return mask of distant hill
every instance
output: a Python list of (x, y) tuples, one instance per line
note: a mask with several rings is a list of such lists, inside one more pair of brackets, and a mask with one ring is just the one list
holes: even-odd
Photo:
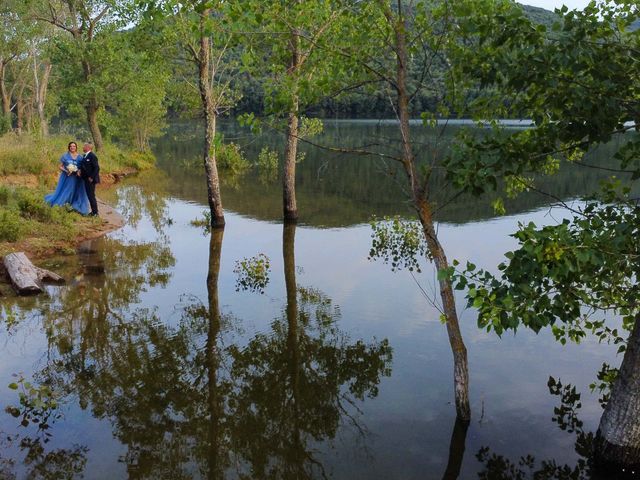
[(545, 25), (549, 29), (560, 17), (553, 12), (542, 8), (526, 5), (519, 5), (522, 7), (527, 17), (532, 21), (539, 24)]

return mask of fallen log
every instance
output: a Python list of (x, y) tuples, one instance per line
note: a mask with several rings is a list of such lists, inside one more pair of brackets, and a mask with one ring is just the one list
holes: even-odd
[(3, 262), (4, 266), (14, 288), (19, 295), (27, 295), (40, 293), (44, 291), (43, 284), (45, 281), (55, 283), (64, 283), (64, 279), (58, 275), (48, 270), (40, 268), (32, 264), (23, 252), (17, 252), (6, 255)]

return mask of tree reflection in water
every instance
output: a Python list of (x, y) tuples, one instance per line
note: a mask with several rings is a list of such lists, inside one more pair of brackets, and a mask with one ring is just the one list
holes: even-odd
[(543, 480), (602, 480), (609, 478), (605, 472), (597, 472), (592, 468), (590, 460), (594, 437), (593, 432), (586, 432), (583, 428), (583, 424), (578, 415), (581, 405), (581, 394), (577, 393), (575, 387), (569, 384), (565, 385), (550, 377), (548, 384), (549, 390), (552, 395), (560, 397), (560, 405), (554, 408), (554, 416), (552, 420), (562, 430), (575, 435), (575, 452), (580, 456), (575, 466), (560, 464), (554, 460), (543, 460), (538, 464), (535, 458), (531, 455), (521, 457), (516, 463), (502, 456), (491, 452), (490, 447), (482, 447), (475, 457), (484, 465), (478, 476), (482, 480), (524, 480), (528, 479)]
[(111, 421), (115, 437), (127, 448), (121, 459), (131, 478), (222, 478), (229, 474), (243, 478), (311, 478), (325, 473), (315, 447), (334, 438), (342, 424), (358, 425), (358, 402), (376, 395), (381, 376), (390, 374), (391, 349), (387, 341), (353, 342), (336, 326), (339, 311), (327, 296), (315, 290), (297, 287), (295, 278), (294, 245), (295, 227), (285, 226), (283, 245), (287, 299), (282, 315), (273, 321), (270, 332), (255, 334), (242, 349), (232, 342), (237, 322), (232, 316), (220, 314), (218, 287), (223, 230), (211, 232), (206, 304), (194, 298), (182, 305), (180, 322), (172, 326), (162, 321), (155, 309), (132, 309), (145, 285), (165, 283), (172, 256), (159, 245), (122, 245), (107, 239), (100, 250), (105, 257), (88, 271), (105, 267), (107, 274), (90, 279), (84, 289), (77, 288), (61, 295), (44, 316), (50, 348), (46, 367), (37, 374), (38, 380), (66, 396), (67, 400), (77, 397), (81, 408), (88, 408), (96, 418)]
[[(7, 435), (0, 431), (0, 478), (4, 480), (12, 480), (20, 478), (35, 479), (49, 479), (54, 480), (70, 479), (82, 474), (85, 467), (87, 450), (84, 446), (75, 446), (69, 449), (48, 449), (45, 443), (40, 436), (16, 435)], [(20, 450), (24, 457), (22, 465), (18, 465), (14, 459), (4, 458), (4, 452)]]
[(233, 361), (232, 375), (238, 386), (231, 398), (236, 409), (236, 448), (247, 465), (246, 478), (264, 478), (295, 479), (314, 478), (316, 473), (324, 477), (326, 472), (313, 449), (312, 443), (334, 438), (344, 420), (361, 429), (353, 412), (357, 400), (377, 396), (377, 388), (381, 375), (390, 375), (391, 349), (386, 340), (367, 344), (362, 341), (351, 343), (346, 335), (339, 330), (336, 323), (339, 312), (328, 297), (316, 290), (297, 286), (294, 247), (296, 225), (284, 225), (283, 250), (287, 303), (283, 316), (274, 320), (270, 332), (257, 334), (242, 351), (234, 346), (230, 350)]

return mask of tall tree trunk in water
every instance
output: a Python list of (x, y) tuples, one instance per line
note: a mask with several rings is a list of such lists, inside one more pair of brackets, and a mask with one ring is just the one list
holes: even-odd
[(594, 454), (597, 465), (605, 468), (609, 473), (615, 470), (628, 472), (634, 470), (637, 474), (640, 470), (640, 315), (637, 315), (627, 346), (618, 376), (614, 383), (609, 400), (602, 416), (596, 437)]
[[(443, 248), (438, 239), (434, 223), (432, 208), (428, 201), (427, 183), (419, 179), (412, 148), (410, 131), (409, 100), (407, 81), (407, 69), (409, 64), (406, 41), (406, 23), (399, 4), (397, 21), (394, 22), (395, 38), (395, 48), (397, 63), (396, 79), (397, 101), (397, 111), (400, 122), (400, 128), (402, 147), (402, 159), (404, 168), (410, 182), (412, 202), (420, 220), (429, 252), (438, 271), (448, 268), (448, 262)], [(451, 280), (445, 278), (439, 281), (440, 293), (448, 336), (454, 359), (454, 386), (457, 417), (462, 421), (469, 421), (471, 416), (469, 400), (469, 382), (467, 353), (460, 330)], [(388, 11), (387, 18), (393, 22), (393, 15)]]
[[(296, 222), (298, 218), (297, 206), (295, 188), (295, 177), (299, 127), (299, 98), (297, 92), (293, 92), (291, 109), (288, 116), (287, 133), (285, 153), (283, 183), (283, 212), (285, 222)], [(296, 76), (301, 61), (300, 46), (300, 39), (297, 31), (292, 31), (290, 42), (291, 56), (291, 61), (288, 71), (288, 75)]]
[(217, 375), (220, 365), (220, 353), (218, 345), (218, 338), (221, 328), (218, 293), (218, 282), (220, 267), (221, 252), (224, 229), (218, 228), (212, 230), (211, 234), (209, 256), (209, 266), (207, 280), (208, 301), (209, 307), (209, 325), (206, 349), (208, 376), (208, 399), (209, 423), (208, 440), (209, 446), (207, 479), (216, 480), (222, 478), (223, 467), (220, 463), (221, 454), (220, 449), (220, 442), (222, 437), (221, 426), (223, 413), (222, 400), (219, 391)]
[(199, 72), (199, 87), (205, 121), (205, 140), (204, 163), (207, 183), (208, 199), (211, 215), (211, 226), (215, 228), (223, 227), (225, 223), (222, 205), (215, 149), (216, 115), (212, 93), (211, 58), (211, 41), (206, 30), (207, 19), (211, 13), (211, 9), (206, 9), (201, 13), (200, 30), (200, 47), (197, 60)]
[(306, 454), (300, 433), (299, 419), (301, 414), (299, 402), (300, 398), (300, 374), (299, 327), (298, 323), (299, 317), (297, 288), (295, 264), (295, 235), (296, 227), (295, 223), (289, 223), (285, 222), (283, 226), (283, 256), (287, 297), (287, 307), (286, 311), (288, 324), (287, 341), (288, 365), (292, 404), (290, 408), (290, 414), (293, 419), (293, 429), (290, 433), (293, 447), (290, 451), (290, 456), (288, 460), (291, 478), (305, 478), (304, 469)]

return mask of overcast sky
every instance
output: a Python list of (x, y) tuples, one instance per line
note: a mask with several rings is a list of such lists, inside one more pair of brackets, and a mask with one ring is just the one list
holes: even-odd
[(553, 11), (555, 8), (559, 8), (563, 5), (567, 5), (571, 9), (583, 9), (589, 2), (589, 0), (516, 0), (520, 2), (518, 3), (540, 7)]

